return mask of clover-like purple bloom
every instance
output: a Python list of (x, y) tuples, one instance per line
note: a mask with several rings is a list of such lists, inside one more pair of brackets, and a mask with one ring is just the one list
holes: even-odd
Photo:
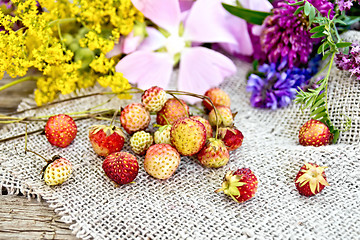
[(340, 70), (344, 70), (349, 71), (352, 75), (356, 76), (359, 81), (360, 79), (360, 45), (356, 44), (353, 44), (350, 48), (349, 54), (345, 54), (341, 53), (337, 54), (335, 60), (337, 66)]

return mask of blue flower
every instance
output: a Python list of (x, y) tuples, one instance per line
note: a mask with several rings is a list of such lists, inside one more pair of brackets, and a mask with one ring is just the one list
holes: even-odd
[(288, 63), (286, 58), (278, 64), (273, 63), (269, 64), (264, 64), (259, 67), (257, 75), (254, 73), (249, 76), (246, 90), (253, 93), (250, 100), (252, 107), (263, 108), (269, 108), (274, 110), (289, 105), (296, 95), (299, 87), (302, 88), (308, 84), (311, 77), (315, 75), (319, 66), (320, 56), (316, 56), (310, 60), (306, 68), (296, 68), (298, 67), (288, 68)]

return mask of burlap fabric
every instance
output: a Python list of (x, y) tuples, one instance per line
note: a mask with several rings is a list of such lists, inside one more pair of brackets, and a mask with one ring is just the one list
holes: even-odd
[[(352, 126), (350, 130), (341, 134), (338, 144), (318, 148), (299, 146), (297, 138), (299, 129), (308, 119), (308, 114), (302, 113), (296, 104), (276, 111), (253, 109), (249, 103), (250, 94), (245, 91), (246, 83), (245, 75), (251, 66), (242, 62), (237, 62), (238, 70), (237, 75), (228, 79), (221, 87), (231, 95), (233, 112), (239, 112), (234, 123), (243, 133), (245, 137), (242, 147), (231, 153), (230, 160), (226, 166), (218, 169), (207, 169), (202, 167), (195, 158), (183, 157), (179, 167), (173, 176), (165, 181), (157, 180), (149, 176), (144, 170), (142, 157), (138, 158), (140, 169), (135, 183), (117, 187), (106, 177), (101, 167), (103, 159), (94, 153), (88, 140), (88, 129), (91, 125), (102, 123), (94, 120), (83, 120), (78, 122), (78, 135), (69, 147), (62, 149), (50, 146), (44, 135), (31, 135), (28, 140), (28, 148), (50, 157), (58, 153), (71, 161), (75, 167), (71, 178), (61, 186), (49, 187), (40, 179), (39, 173), (45, 162), (34, 154), (23, 155), (24, 139), (13, 140), (0, 145), (0, 183), (14, 193), (21, 191), (30, 196), (40, 196), (50, 204), (65, 222), (72, 223), (71, 228), (78, 238), (87, 239), (285, 239), (360, 239), (360, 141), (360, 83), (355, 79), (333, 67), (329, 90), (329, 97), (331, 116), (335, 125), (340, 126), (346, 117), (352, 118)], [(249, 166), (259, 179), (259, 186), (255, 198), (242, 204), (235, 203), (231, 198), (213, 192), (221, 185), (223, 176), (228, 169), (235, 169)], [(326, 173), (330, 186), (325, 188), (321, 194), (308, 198), (299, 195), (294, 184), (294, 179), (301, 166), (308, 161), (327, 166)], [(28, 111), (26, 115), (44, 115), (82, 111), (106, 101), (108, 97), (98, 96), (35, 111)], [(2, 138), (25, 132), (24, 125), (13, 125), (1, 131)], [(129, 102), (113, 99), (106, 107), (118, 108), (120, 105), (124, 106)], [(360, 37), (359, 32), (349, 32), (343, 37), (353, 42)], [(26, 109), (34, 104), (31, 99), (26, 99), (20, 104), (19, 109)], [(43, 127), (45, 123), (33, 123), (28, 126), (28, 131)], [(123, 150), (132, 152), (127, 143)], [(100, 87), (85, 91), (99, 91)], [(136, 97), (131, 101), (139, 101)]]

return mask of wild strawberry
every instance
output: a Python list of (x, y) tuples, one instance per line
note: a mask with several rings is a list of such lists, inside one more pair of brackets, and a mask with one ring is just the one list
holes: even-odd
[(106, 175), (113, 181), (118, 184), (126, 184), (132, 182), (136, 177), (138, 173), (139, 167), (137, 160), (135, 156), (129, 153), (125, 152), (117, 152), (111, 154), (107, 156), (103, 163), (102, 167)]
[[(203, 95), (207, 97), (213, 102), (213, 103), (216, 107), (219, 106), (223, 106), (230, 107), (230, 98), (228, 94), (224, 91), (219, 88), (211, 88)], [(213, 107), (207, 99), (203, 99), (203, 104), (207, 110), (208, 109), (210, 112), (213, 108)]]
[(300, 194), (306, 196), (312, 196), (320, 192), (324, 189), (325, 186), (329, 186), (326, 177), (324, 170), (327, 167), (320, 167), (316, 164), (312, 163), (305, 163), (300, 169), (296, 177), (295, 182), (296, 187)]
[(178, 99), (173, 98), (167, 100), (163, 108), (157, 113), (157, 117), (156, 119), (157, 123), (161, 125), (172, 124), (178, 119), (183, 117), (187, 117), (189, 113), (189, 108), (187, 104), (182, 100), (178, 100)]
[(147, 150), (144, 162), (144, 168), (147, 173), (155, 178), (160, 179), (167, 179), (172, 176), (175, 171), (178, 167), (180, 162), (180, 154), (171, 145), (167, 144), (155, 144)]
[(230, 171), (225, 175), (224, 181), (222, 184), (222, 188), (215, 191), (216, 192), (224, 191), (225, 194), (230, 196), (237, 202), (243, 202), (248, 200), (255, 196), (257, 190), (258, 182), (256, 177), (253, 173), (249, 168), (244, 168), (234, 171), (236, 172)]
[(120, 128), (116, 126), (95, 125), (90, 128), (89, 133), (89, 138), (93, 148), (96, 153), (97, 154), (105, 157), (112, 153), (121, 151), (123, 147), (125, 140), (126, 136)]
[(50, 117), (48, 120), (45, 127), (45, 134), (50, 144), (59, 147), (64, 148), (68, 146), (75, 139), (77, 132), (77, 127), (74, 120), (69, 116), (64, 114), (61, 114)]
[(218, 125), (220, 126), (229, 127), (233, 125), (233, 115), (229, 107), (223, 106), (218, 106), (217, 108), (216, 106), (217, 112), (217, 121), (216, 120), (216, 116), (215, 109), (212, 109), (209, 114), (209, 121), (211, 125), (212, 126), (216, 126), (216, 123), (218, 120)]
[(301, 128), (299, 132), (299, 141), (301, 145), (306, 146), (313, 146), (317, 147), (319, 146), (328, 145), (330, 142), (332, 138), (332, 134), (330, 132), (329, 128), (323, 123), (317, 120), (312, 119), (308, 121), (301, 127)]
[(145, 154), (147, 149), (151, 146), (153, 142), (153, 138), (150, 133), (148, 133), (144, 131), (137, 131), (130, 139), (130, 145), (132, 149), (135, 153), (139, 155), (143, 155)]
[(217, 168), (223, 166), (227, 164), (230, 158), (229, 153), (225, 145), (221, 140), (213, 138), (209, 138), (206, 143), (206, 144), (200, 151), (197, 155), (199, 161), (203, 166), (211, 168)]
[(204, 126), (206, 130), (206, 134), (207, 138), (211, 138), (213, 135), (213, 130), (211, 125), (210, 125), (209, 121), (199, 116), (192, 116), (189, 118), (200, 121)]
[(70, 161), (66, 159), (59, 156), (54, 156), (52, 160), (44, 167), (44, 173), (43, 177), (46, 184), (49, 185), (57, 185), (61, 184), (67, 180), (70, 176), (72, 172), (72, 165)]
[(154, 134), (154, 140), (156, 144), (162, 144), (160, 143), (169, 144), (171, 145), (170, 136), (170, 130), (171, 132), (172, 125), (162, 125)]
[(172, 127), (170, 137), (171, 142), (175, 147), (179, 153), (186, 156), (190, 156), (196, 154), (202, 149), (206, 142), (206, 131), (204, 125), (200, 122), (196, 120), (189, 118), (185, 117), (176, 121)]
[(232, 128), (227, 127), (225, 128), (219, 128), (219, 136), (221, 140), (222, 140), (229, 151), (231, 151), (235, 150), (241, 146), (244, 138), (242, 132), (234, 127)]
[(142, 104), (137, 103), (133, 103), (128, 105), (121, 111), (121, 113), (120, 120), (123, 127), (128, 134), (133, 134), (133, 133), (144, 129), (147, 128), (150, 122), (150, 114), (145, 108)]
[(156, 112), (160, 111), (163, 107), (167, 99), (166, 94), (166, 93), (162, 88), (155, 86), (154, 86), (150, 88), (144, 91), (144, 92), (142, 95), (142, 102), (145, 107), (146, 110), (150, 112)]

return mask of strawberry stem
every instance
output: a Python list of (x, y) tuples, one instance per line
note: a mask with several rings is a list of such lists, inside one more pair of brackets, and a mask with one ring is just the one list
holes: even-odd
[(175, 98), (182, 106), (183, 107), (185, 112), (187, 115), (187, 117), (189, 117), (189, 113), (186, 108), (182, 101), (178, 98), (174, 95), (176, 94), (171, 93), (167, 93), (169, 94)]

